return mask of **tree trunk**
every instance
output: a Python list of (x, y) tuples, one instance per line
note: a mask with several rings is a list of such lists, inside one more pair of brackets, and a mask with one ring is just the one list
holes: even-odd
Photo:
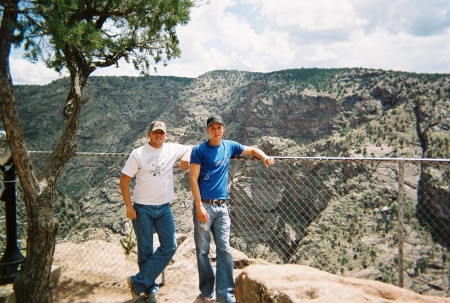
[(75, 137), (78, 129), (81, 104), (81, 88), (77, 75), (70, 77), (76, 79), (71, 82), (71, 89), (66, 100), (66, 105), (70, 104), (71, 109), (66, 121), (57, 145), (47, 160), (39, 177), (39, 194), (34, 198), (25, 197), (25, 202), (27, 210), (28, 226), (27, 251), (27, 257), (23, 269), (19, 274), (15, 281), (14, 288), (16, 292), (16, 299), (18, 303), (48, 303), (52, 302), (52, 295), (49, 282), (55, 246), (55, 239), (58, 228), (58, 222), (53, 216), (53, 211), (52, 207), (56, 182), (62, 170), (70, 158), (75, 155), (76, 149)]
[(52, 204), (53, 200), (53, 193), (56, 181), (60, 173), (70, 157), (74, 155), (76, 148), (74, 141), (78, 126), (81, 92), (79, 88), (74, 97), (74, 107), (67, 121), (57, 146), (45, 165), (45, 172), (40, 178), (38, 182), (34, 174), (23, 137), (20, 121), (15, 104), (14, 94), (9, 65), (9, 58), (13, 33), (16, 26), (19, 0), (11, 0), (3, 4), (4, 9), (0, 27), (0, 107), (7, 137), (17, 174), (23, 191), (28, 223), (27, 249), (25, 262), (14, 283), (14, 287), (17, 303), (52, 303), (52, 294), (49, 281), (55, 245), (55, 238), (58, 228), (58, 222), (53, 216)]
[(26, 205), (29, 205), (30, 210), (28, 216), (27, 254), (25, 263), (23, 268), (15, 279), (14, 288), (16, 295), (16, 302), (20, 303), (31, 302), (47, 303), (52, 302), (52, 294), (49, 281), (55, 245), (55, 238), (58, 228), (58, 224), (57, 220), (53, 218), (52, 203), (52, 192), (55, 184), (48, 184), (38, 196), (36, 201), (25, 201)]
[(9, 65), (9, 56), (11, 48), (11, 40), (16, 25), (19, 0), (15, 0), (4, 4), (4, 8), (0, 30), (0, 107), (8, 141), (18, 176), (23, 189), (27, 211), (28, 225), (27, 253), (25, 262), (15, 281), (14, 286), (16, 297), (16, 302), (21, 303), (37, 302), (42, 303), (52, 302), (52, 295), (49, 286), (49, 275), (53, 257), (55, 236), (58, 224), (52, 217), (51, 198), (53, 182), (41, 190), (37, 181), (34, 176), (29, 160), (18, 115), (15, 106), (15, 101)]

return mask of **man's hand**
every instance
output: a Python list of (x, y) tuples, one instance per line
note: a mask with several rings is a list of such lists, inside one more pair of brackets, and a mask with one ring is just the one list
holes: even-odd
[(183, 171), (185, 171), (189, 168), (190, 164), (190, 159), (191, 153), (193, 146), (188, 146), (189, 148), (190, 149), (186, 152), (184, 154), (180, 160), (178, 167)]
[(208, 222), (208, 214), (205, 208), (200, 203), (200, 207), (197, 207), (196, 211), (197, 217), (200, 222), (204, 223)]
[(256, 157), (262, 160), (265, 166), (266, 167), (267, 167), (274, 164), (275, 163), (275, 159), (272, 157), (267, 156), (261, 149), (254, 147), (244, 146), (244, 149), (242, 153), (244, 155)]
[(132, 207), (127, 207), (126, 210), (126, 216), (127, 218), (132, 220), (137, 219), (137, 215), (136, 210)]
[(190, 161), (188, 160), (181, 159), (179, 163), (179, 165), (178, 165), (181, 170), (186, 171), (189, 167)]
[(265, 166), (266, 167), (267, 167), (274, 164), (275, 163), (275, 159), (272, 157), (265, 157), (263, 160), (263, 162)]

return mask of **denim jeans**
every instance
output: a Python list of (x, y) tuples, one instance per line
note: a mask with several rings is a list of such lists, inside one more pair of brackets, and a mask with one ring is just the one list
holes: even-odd
[[(157, 293), (159, 289), (159, 284), (155, 281), (170, 261), (175, 253), (177, 248), (175, 230), (175, 225), (171, 209), (169, 203), (158, 206), (146, 205), (134, 203), (134, 207), (137, 213), (137, 218), (132, 220), (133, 226), (137, 241), (138, 255), (138, 260), (139, 272), (130, 278), (135, 289), (140, 292), (144, 292), (148, 295)], [(155, 229), (159, 239), (160, 245), (154, 252), (153, 241), (153, 229)]]
[[(230, 234), (231, 224), (227, 205), (226, 203), (217, 206), (206, 203), (202, 203), (208, 213), (208, 222), (204, 223), (198, 221), (195, 204), (193, 208), (194, 228), (194, 237), (196, 249), (196, 254), (199, 278), (199, 287), (200, 291), (203, 296), (211, 296), (214, 292), (214, 284), (216, 281), (216, 302), (221, 303), (235, 303), (234, 290), (235, 286), (234, 284), (233, 269), (234, 265), (230, 247)], [(216, 278), (214, 272), (209, 256), (211, 237), (212, 233), (216, 247)]]

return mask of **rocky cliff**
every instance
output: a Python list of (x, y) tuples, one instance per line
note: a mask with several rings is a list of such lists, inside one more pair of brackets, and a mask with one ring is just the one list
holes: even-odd
[[(212, 71), (194, 79), (170, 77), (91, 77), (83, 94), (91, 99), (83, 109), (78, 138), (78, 150), (85, 152), (112, 152), (127, 153), (134, 147), (145, 142), (148, 125), (154, 119), (165, 120), (170, 130), (169, 140), (195, 145), (205, 139), (205, 119), (212, 113), (221, 113), (228, 125), (226, 137), (250, 145), (258, 145), (269, 154), (276, 156), (406, 157), (450, 158), (449, 75), (433, 75), (362, 69), (297, 69), (266, 73), (255, 73), (235, 71)], [(289, 169), (293, 184), (271, 183), (275, 191), (280, 193), (273, 209), (266, 211), (272, 221), (282, 226), (279, 238), (291, 237), (291, 244), (271, 252), (271, 262), (283, 262), (304, 263), (336, 273), (340, 271), (363, 271), (365, 265), (360, 259), (348, 262), (341, 269), (338, 260), (333, 259), (331, 243), (339, 243), (341, 249), (352, 240), (365, 243), (372, 241), (369, 235), (354, 236), (355, 227), (363, 233), (363, 227), (370, 224), (368, 215), (357, 211), (362, 203), (372, 203), (375, 209), (384, 201), (393, 201), (395, 174), (387, 169), (375, 172), (350, 163), (342, 168), (324, 166), (320, 163), (306, 166), (292, 165), (280, 168), (277, 175), (280, 181), (284, 172)], [(116, 234), (123, 230), (124, 220), (116, 218), (121, 206), (116, 183), (110, 178), (118, 175), (124, 159), (110, 161), (89, 158), (70, 162), (58, 184), (57, 208), (67, 220), (67, 225), (77, 222), (77, 228), (102, 227)], [(19, 112), (29, 150), (52, 150), (62, 123), (62, 106), (65, 96), (67, 80), (61, 79), (44, 86), (16, 86), (15, 90)], [(414, 174), (424, 196), (415, 198), (418, 202), (417, 215), (426, 211), (426, 216), (420, 216), (420, 224), (430, 229), (434, 244), (448, 252), (450, 228), (449, 213), (450, 198), (448, 165), (438, 170), (423, 166)], [(290, 186), (303, 183), (312, 172), (326, 179), (325, 194), (310, 193), (307, 201), (315, 201), (308, 215), (308, 227), (305, 231), (294, 229), (276, 210), (287, 206), (282, 202), (289, 201), (294, 209), (303, 209), (304, 197), (288, 196)], [(244, 178), (249, 174), (255, 174), (256, 167), (248, 167), (239, 172), (239, 183), (231, 184), (231, 191), (247, 194), (251, 188)], [(331, 175), (337, 170), (349, 178), (338, 190), (346, 193), (346, 197), (338, 197)], [(245, 230), (239, 230), (244, 243), (255, 240), (247, 238)], [(43, 156), (35, 156), (37, 170)], [(92, 210), (101, 207), (101, 218)], [(440, 281), (437, 287), (445, 287), (446, 281)], [(332, 231), (337, 229), (343, 232), (337, 236)], [(364, 257), (371, 260), (370, 249)], [(377, 251), (383, 251), (385, 246), (381, 245)], [(412, 233), (417, 231), (411, 226)]]

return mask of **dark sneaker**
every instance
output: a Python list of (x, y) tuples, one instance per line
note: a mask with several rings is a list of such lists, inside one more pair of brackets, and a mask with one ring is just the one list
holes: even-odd
[(201, 295), (198, 295), (194, 303), (214, 303), (216, 301), (214, 296), (208, 297), (206, 297), (200, 294)]
[(137, 302), (140, 298), (140, 293), (136, 290), (132, 284), (132, 282), (131, 277), (128, 277), (127, 280), (128, 285), (130, 289), (133, 301), (133, 302)]
[(146, 300), (146, 303), (157, 303), (157, 294), (151, 294), (149, 295), (148, 296)]

